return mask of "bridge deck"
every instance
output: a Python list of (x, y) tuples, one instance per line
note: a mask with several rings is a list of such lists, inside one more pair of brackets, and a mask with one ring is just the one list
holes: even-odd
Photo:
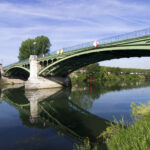
[[(150, 56), (150, 29), (145, 29), (147, 30), (143, 30), (122, 35), (113, 37), (107, 39), (99, 40), (99, 44), (97, 47), (93, 46), (93, 41), (91, 42), (63, 49), (64, 50), (63, 54), (53, 54), (47, 55), (43, 58), (40, 57), (42, 56), (38, 56), (38, 62), (39, 66), (38, 75), (45, 76), (45, 77), (54, 76), (58, 76), (62, 77), (66, 76), (75, 70), (90, 64), (95, 63), (101, 61), (119, 58), (133, 57)], [(26, 59), (10, 65), (3, 68), (3, 75), (5, 76), (12, 77), (10, 76), (16, 77), (20, 76), (20, 77), (24, 76), (24, 78), (28, 78), (30, 72), (30, 68), (29, 59)]]
[[(148, 38), (149, 38), (150, 34), (150, 29), (143, 29), (145, 30), (141, 30), (132, 32), (125, 34), (120, 35), (111, 37), (110, 38), (106, 38), (101, 40), (98, 40), (99, 46), (97, 48), (110, 46), (115, 45), (121, 44), (123, 42), (127, 42), (140, 39), (143, 38), (143, 39)], [(41, 56), (38, 56), (38, 59), (39, 61), (49, 59), (50, 56), (51, 58), (52, 59), (58, 57), (65, 57), (66, 55), (70, 55), (71, 53), (84, 51), (90, 49), (94, 49), (93, 42), (95, 41), (93, 41), (85, 43), (70, 47), (64, 48), (63, 49), (64, 52), (62, 56), (56, 54), (56, 51), (52, 52), (51, 54), (47, 54), (45, 58), (41, 58)], [(29, 59), (24, 59), (26, 60), (22, 60), (18, 62), (11, 64), (5, 67), (3, 67), (3, 69), (7, 69), (9, 67), (16, 65), (25, 64), (29, 64)]]

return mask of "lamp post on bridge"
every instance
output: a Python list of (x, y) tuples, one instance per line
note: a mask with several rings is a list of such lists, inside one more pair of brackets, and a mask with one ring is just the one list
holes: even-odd
[(35, 45), (36, 47), (36, 42), (33, 42), (34, 48), (34, 56), (35, 54), (35, 47), (36, 49)]

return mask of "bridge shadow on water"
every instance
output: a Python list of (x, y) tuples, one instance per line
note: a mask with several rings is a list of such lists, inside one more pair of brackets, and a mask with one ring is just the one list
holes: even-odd
[(103, 139), (98, 139), (98, 137), (106, 128), (109, 124), (109, 121), (108, 121), (93, 114), (82, 108), (78, 105), (71, 101), (70, 98), (71, 89), (56, 89), (50, 90), (52, 89), (41, 90), (25, 91), (23, 87), (22, 88), (18, 88), (8, 89), (4, 91), (3, 92), (3, 96), (6, 102), (13, 106), (14, 107), (18, 110), (19, 110), (20, 116), (20, 120), (21, 118), (23, 124), (31, 128), (32, 127), (41, 129), (45, 129), (52, 128), (56, 130), (58, 135), (69, 137), (80, 143), (81, 142), (82, 143), (88, 136), (88, 140), (89, 138), (91, 144), (91, 148), (96, 144), (97, 144), (103, 145), (103, 149), (107, 149), (105, 145), (103, 143)]

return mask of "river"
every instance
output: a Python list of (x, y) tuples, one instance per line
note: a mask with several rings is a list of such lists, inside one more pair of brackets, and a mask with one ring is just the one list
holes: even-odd
[(46, 89), (41, 90), (25, 91), (23, 87), (6, 87), (0, 89), (0, 136), (0, 149), (5, 150), (45, 150), (49, 149), (54, 150), (72, 150), (75, 145), (78, 144), (86, 138), (88, 137), (91, 143), (100, 143), (103, 141), (97, 141), (97, 137), (105, 130), (109, 123), (114, 121), (114, 119), (120, 120), (123, 116), (125, 123), (132, 123), (134, 120), (131, 115), (131, 109), (130, 105), (132, 102), (139, 103), (147, 103), (150, 99), (150, 82), (142, 82), (138, 83), (120, 83), (114, 84), (110, 83), (104, 84), (93, 84), (86, 86), (81, 86), (64, 89)]

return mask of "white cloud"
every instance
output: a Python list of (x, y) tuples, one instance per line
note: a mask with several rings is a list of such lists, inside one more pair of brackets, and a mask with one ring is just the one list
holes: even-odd
[[(12, 57), (13, 58), (17, 59), (18, 51), (21, 42), (29, 38), (33, 38), (39, 35), (45, 35), (49, 37), (53, 45), (52, 49), (55, 49), (85, 42), (110, 36), (128, 32), (148, 27), (149, 23), (150, 16), (148, 15), (150, 12), (150, 6), (143, 3), (124, 2), (117, 0), (78, 0), (77, 1), (59, 0), (52, 1), (46, 0), (40, 0), (40, 3), (32, 4), (11, 3), (5, 2), (0, 2), (0, 41), (0, 51), (3, 56), (11, 54), (10, 60), (6, 59), (6, 63), (13, 61)], [(0, 54), (0, 58), (2, 57)]]

